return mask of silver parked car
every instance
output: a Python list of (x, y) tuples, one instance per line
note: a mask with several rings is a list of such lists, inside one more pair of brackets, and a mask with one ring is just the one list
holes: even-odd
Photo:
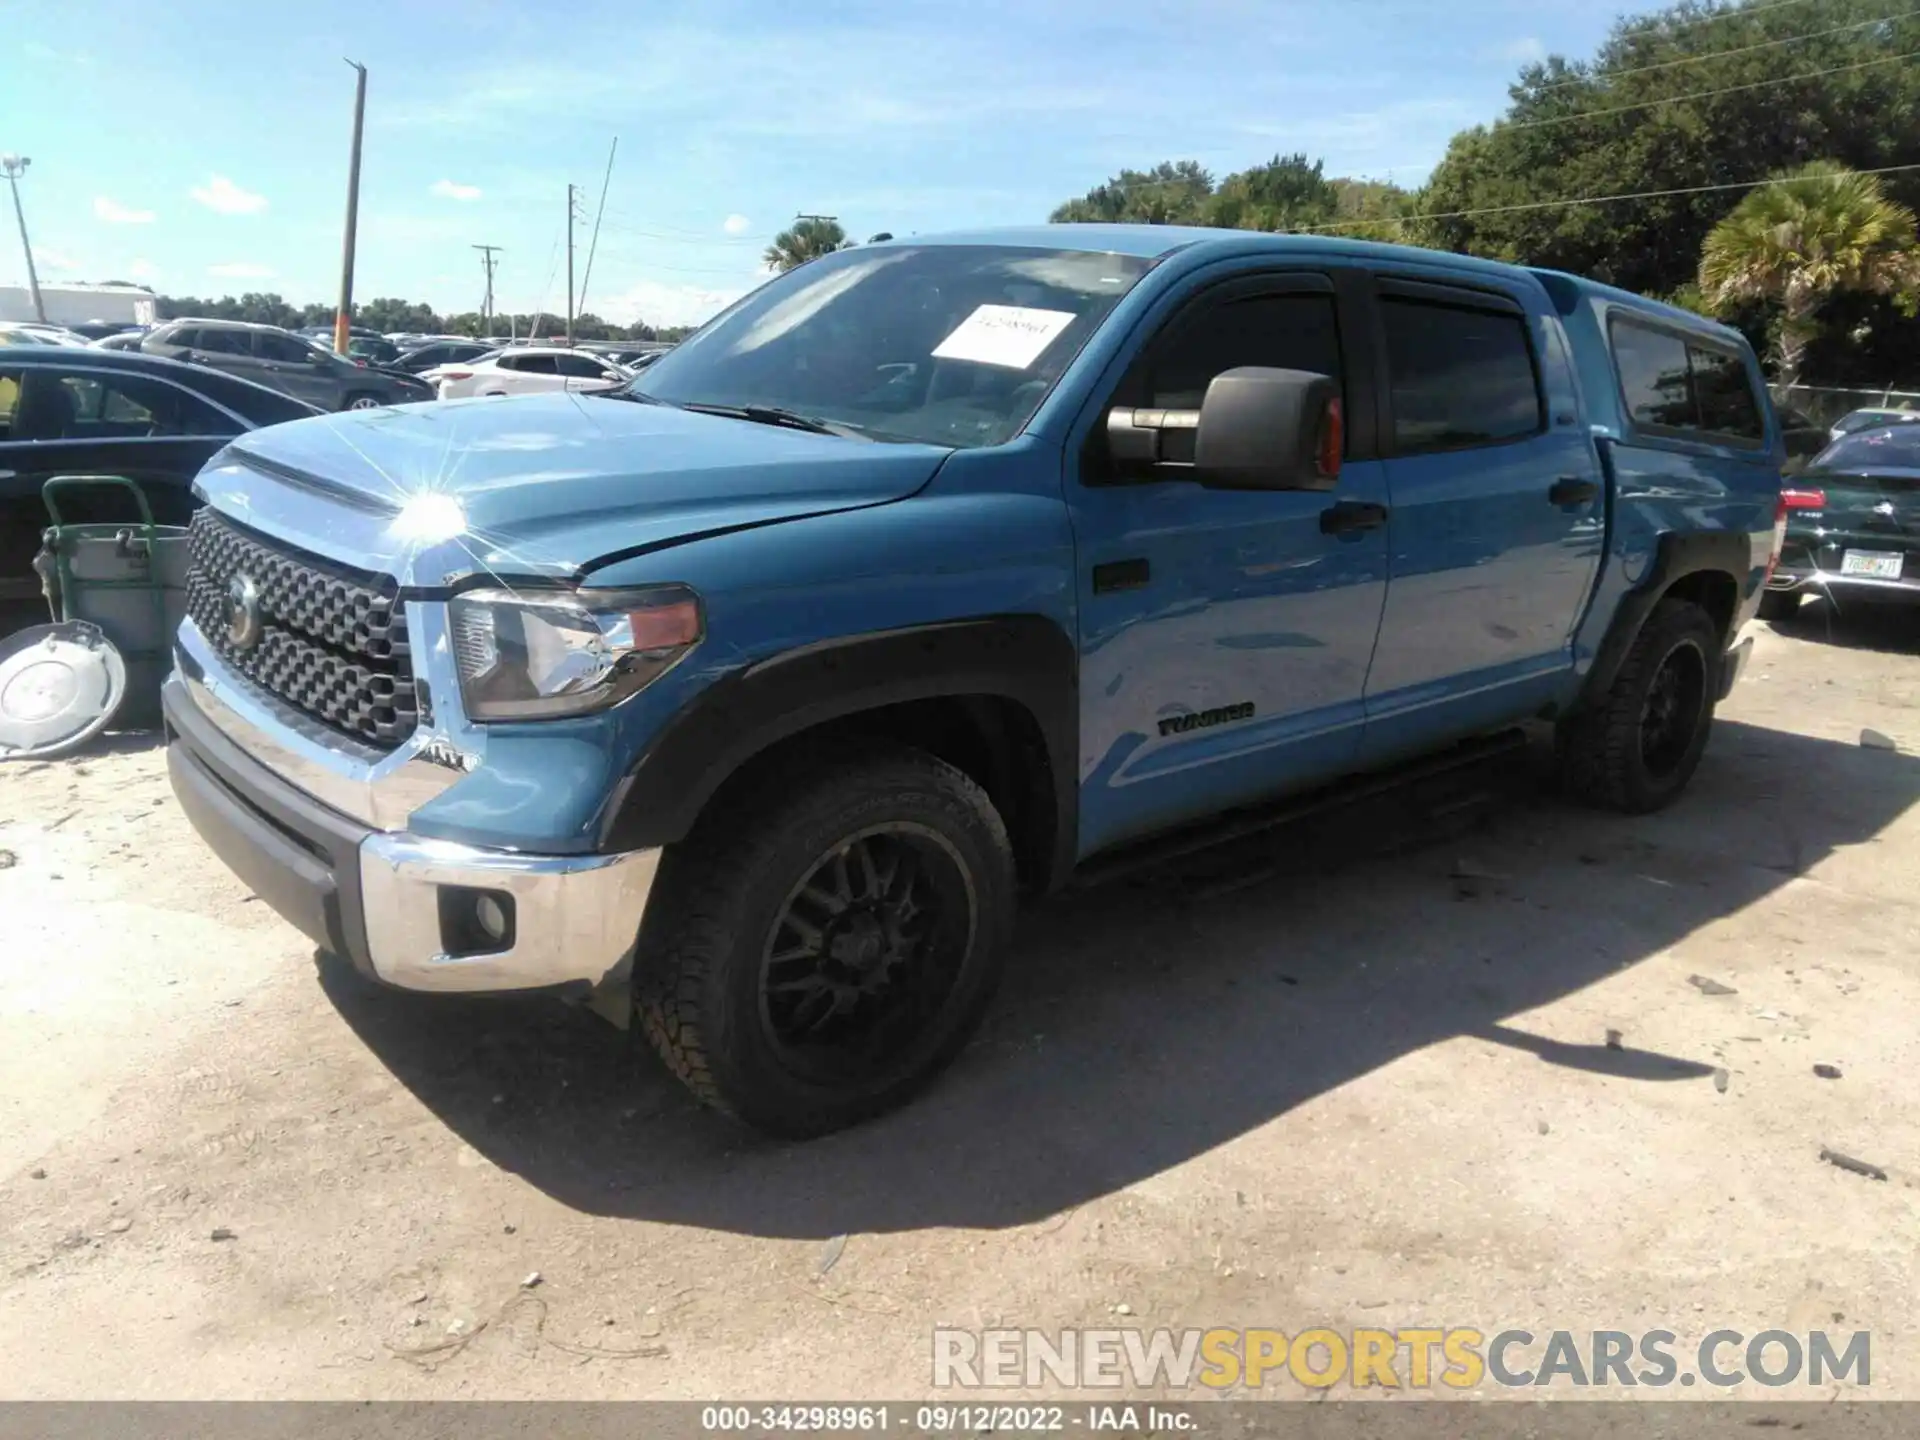
[(159, 326), (142, 337), (141, 351), (204, 366), (281, 391), (325, 410), (359, 409), (435, 399), (434, 389), (409, 376), (354, 362), (278, 327), (225, 320), (177, 319)]

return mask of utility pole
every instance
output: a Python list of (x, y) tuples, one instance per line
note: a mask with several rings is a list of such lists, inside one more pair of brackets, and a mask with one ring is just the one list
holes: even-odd
[(576, 185), (569, 183), (567, 189), (567, 222), (566, 245), (567, 291), (565, 330), (565, 341), (570, 345), (573, 339), (574, 311), (574, 227), (576, 219)]
[(351, 60), (346, 60), (357, 72), (355, 108), (352, 135), (340, 295), (335, 324), (334, 342), (336, 353), (347, 354), (352, 300), (363, 126), (367, 73), (365, 66)]
[(30, 164), (30, 157), (7, 154), (0, 156), (0, 168), (10, 181), (27, 269), (31, 297), (36, 317), (43, 324), (47, 319), (18, 190), (18, 179)]
[(494, 256), (503, 248), (488, 244), (471, 247), (482, 252), (486, 279), (486, 286), (482, 310), (484, 334), (486, 338), (492, 338), (492, 323), (494, 298), (493, 281), (495, 262)]

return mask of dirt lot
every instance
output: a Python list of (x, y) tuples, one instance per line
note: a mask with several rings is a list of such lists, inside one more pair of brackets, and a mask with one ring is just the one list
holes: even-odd
[[(19, 1397), (896, 1397), (927, 1391), (931, 1325), (1476, 1326), (1483, 1329), (1872, 1330), (1874, 1395), (1920, 1398), (1915, 1179), (1920, 1178), (1920, 983), (1912, 960), (1920, 911), (1920, 619), (1869, 616), (1830, 633), (1814, 611), (1792, 629), (1765, 633), (1689, 797), (1669, 814), (1635, 821), (1580, 813), (1528, 791), (1469, 828), (1392, 855), (1350, 846), (1315, 864), (1256, 852), (1050, 903), (1027, 919), (1010, 989), (956, 1072), (907, 1113), (824, 1142), (782, 1148), (701, 1113), (629, 1039), (591, 1015), (542, 1004), (381, 994), (338, 974), (203, 852), (171, 800), (158, 750), (138, 741), (78, 760), (0, 768), (0, 1389)], [(1822, 1162), (1823, 1145), (1884, 1167), (1882, 1182)], [(1895, 738), (1901, 753), (1861, 746), (1863, 726)]]

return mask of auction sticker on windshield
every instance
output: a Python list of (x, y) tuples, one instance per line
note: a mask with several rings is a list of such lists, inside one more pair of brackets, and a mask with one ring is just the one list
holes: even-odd
[(973, 362), (1023, 370), (1029, 367), (1065, 327), (1075, 318), (1073, 312), (982, 303), (932, 351), (933, 357)]

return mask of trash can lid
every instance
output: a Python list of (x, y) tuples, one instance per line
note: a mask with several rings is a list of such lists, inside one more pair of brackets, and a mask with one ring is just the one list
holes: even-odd
[(107, 726), (126, 694), (127, 677), (124, 659), (98, 626), (80, 620), (36, 626), (0, 639), (0, 759), (36, 758), (59, 754), (83, 744)]

